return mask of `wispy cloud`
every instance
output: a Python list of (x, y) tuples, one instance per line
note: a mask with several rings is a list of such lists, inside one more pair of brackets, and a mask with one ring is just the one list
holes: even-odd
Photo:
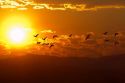
[(111, 4), (113, 3), (107, 4), (100, 4), (102, 3), (98, 4), (100, 3), (94, 4), (95, 5), (85, 2), (87, 3), (81, 3), (77, 4), (71, 3), (64, 3), (54, 4), (50, 3), (52, 4), (45, 3), (47, 4), (39, 3), (38, 3), (31, 1), (17, 0), (19, 1), (11, 0), (1, 0), (0, 3), (0, 7), (3, 8), (11, 8), (19, 10), (26, 10), (30, 8), (36, 10), (41, 10), (45, 9), (50, 10), (61, 10), (63, 11), (68, 10), (83, 11), (96, 11), (100, 9), (112, 9), (110, 8), (115, 9), (125, 9), (125, 5), (123, 4)]

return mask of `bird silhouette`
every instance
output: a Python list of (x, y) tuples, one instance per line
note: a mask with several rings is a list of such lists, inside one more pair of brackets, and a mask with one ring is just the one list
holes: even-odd
[(70, 34), (69, 37), (72, 37), (72, 34)]
[(115, 35), (115, 37), (119, 35), (120, 34), (116, 32), (114, 35)]
[(85, 40), (87, 40), (91, 38), (91, 36), (92, 36), (96, 35), (92, 32), (91, 32), (87, 33), (87, 34), (85, 38)]
[(103, 35), (107, 35), (108, 33), (109, 32), (104, 32)]
[(54, 45), (55, 44), (51, 44), (49, 48), (52, 48)]
[(108, 39), (104, 39), (105, 42), (109, 42), (111, 40)]
[(39, 34), (35, 34), (37, 35), (34, 35), (34, 37), (38, 37)]
[(45, 37), (41, 39), (45, 40), (48, 39), (46, 38), (48, 37)]
[(88, 40), (90, 38), (91, 34), (88, 34), (85, 39), (86, 40)]
[(58, 37), (58, 35), (53, 35), (53, 39)]
[(37, 44), (41, 44), (41, 42), (37, 42)]
[(41, 45), (49, 45), (49, 43), (44, 43)]

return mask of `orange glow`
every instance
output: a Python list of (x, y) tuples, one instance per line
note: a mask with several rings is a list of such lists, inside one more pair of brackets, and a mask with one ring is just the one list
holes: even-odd
[(16, 43), (20, 43), (23, 42), (26, 36), (26, 32), (25, 29), (16, 27), (14, 28), (11, 30), (10, 30), (9, 34), (9, 38), (12, 42)]
[(2, 32), (2, 35), (1, 40), (9, 45), (14, 46), (22, 46), (32, 43), (34, 30), (31, 28), (31, 24), (29, 20), (28, 20), (26, 16), (21, 16), (23, 17), (19, 16), (10, 16), (6, 19), (5, 20), (2, 25), (2, 27), (0, 31), (1, 34)]

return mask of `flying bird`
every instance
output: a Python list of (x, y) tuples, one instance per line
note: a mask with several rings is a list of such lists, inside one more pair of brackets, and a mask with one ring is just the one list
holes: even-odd
[(91, 32), (87, 33), (87, 34), (85, 38), (85, 40), (87, 40), (91, 38), (91, 36), (92, 36), (96, 35), (92, 32)]
[(70, 34), (69, 37), (72, 37), (72, 34)]
[(107, 35), (108, 33), (109, 32), (104, 32), (103, 35)]
[(48, 39), (46, 38), (48, 37), (45, 37), (41, 39), (45, 40)]
[(37, 44), (41, 44), (41, 42), (37, 42)]
[(58, 37), (58, 35), (53, 35), (53, 39)]
[(91, 34), (88, 34), (85, 39), (86, 40), (88, 40), (90, 38)]
[(41, 45), (49, 45), (49, 43), (44, 43)]
[(115, 35), (115, 37), (119, 35), (120, 34), (116, 32)]
[(53, 43), (52, 46), (51, 44), (49, 48), (51, 48), (55, 45)]
[(34, 37), (38, 37), (39, 34), (35, 34), (37, 35), (34, 35)]
[(109, 42), (111, 40), (108, 39), (104, 39), (105, 42)]

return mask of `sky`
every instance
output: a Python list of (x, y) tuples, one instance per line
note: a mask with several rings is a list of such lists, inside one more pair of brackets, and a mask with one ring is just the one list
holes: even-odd
[[(30, 18), (28, 19), (32, 19), (32, 24), (36, 27), (40, 29), (50, 29), (58, 31), (60, 33), (68, 33), (81, 34), (85, 32), (92, 32), (90, 31), (101, 33), (105, 31), (114, 32), (121, 31), (125, 30), (124, 28), (125, 24), (124, 21), (125, 23), (125, 1), (123, 0), (81, 0), (1, 0), (1, 5), (2, 11), (0, 12), (4, 11), (4, 13), (4, 14), (1, 13), (2, 17), (4, 15), (6, 18), (6, 15), (14, 14), (16, 15), (17, 13), (21, 15), (26, 15)], [(9, 8), (9, 11), (7, 10), (5, 10)], [(5, 12), (6, 11), (6, 14)], [(3, 18), (4, 20), (4, 17)]]
[[(68, 56), (72, 55), (83, 56), (87, 56), (94, 55), (92, 56), (103, 55), (101, 56), (119, 54), (124, 54), (125, 46), (125, 42), (124, 44), (125, 38), (125, 27), (125, 1), (123, 0), (0, 0), (0, 14), (1, 16), (0, 25), (3, 30), (6, 27), (2, 27), (2, 23), (3, 24), (7, 26), (11, 26), (9, 24), (18, 22), (19, 21), (24, 18), (28, 19), (29, 21), (30, 26), (26, 26), (35, 29), (40, 33), (38, 34), (43, 34), (43, 32), (49, 31), (49, 35), (51, 32), (51, 37), (46, 41), (53, 41), (54, 45), (53, 49), (50, 50), (46, 45), (44, 46), (38, 45), (26, 47), (24, 49), (26, 50), (21, 50), (20, 49), (19, 54), (26, 53), (33, 53), (45, 55), (53, 55)], [(114, 33), (119, 31), (120, 35), (118, 41), (121, 44), (117, 46), (119, 47), (113, 45), (115, 41), (114, 38)], [(16, 54), (17, 50), (16, 52), (12, 49), (7, 48), (6, 47), (7, 51), (2, 47), (3, 45), (1, 44), (0, 49), (1, 49), (5, 50), (1, 52), (0, 53), (4, 54), (8, 53), (9, 54), (10, 52)], [(104, 39), (101, 34), (105, 32), (109, 32), (108, 36), (111, 41), (107, 43), (104, 42)], [(92, 33), (92, 39), (85, 41), (85, 38), (88, 33)], [(56, 41), (51, 39), (54, 34), (59, 34), (59, 36), (56, 40)], [(11, 18), (11, 17), (15, 17), (17, 19), (13, 20), (9, 20), (10, 23), (6, 23), (6, 19)], [(42, 37), (40, 36), (37, 41), (40, 39), (40, 41), (40, 42), (45, 43), (40, 38)], [(72, 38), (69, 38), (68, 34), (73, 34)]]

